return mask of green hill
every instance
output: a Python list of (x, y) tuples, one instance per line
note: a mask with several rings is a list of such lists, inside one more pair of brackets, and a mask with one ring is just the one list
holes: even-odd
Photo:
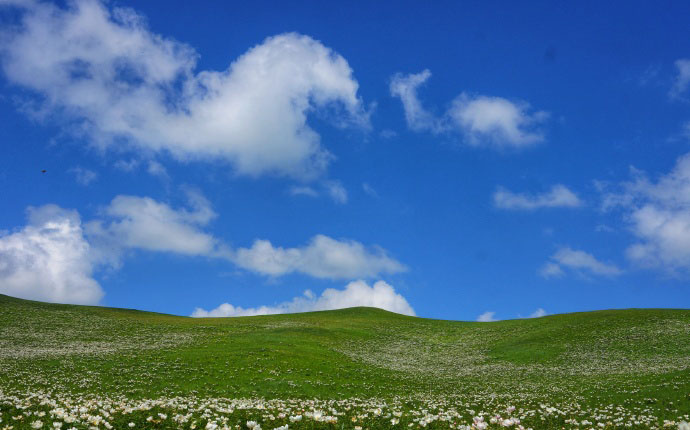
[[(123, 309), (49, 304), (0, 296), (0, 427), (31, 428), (31, 423), (65, 422), (65, 427), (89, 428), (88, 418), (78, 418), (71, 424), (52, 411), (92, 402), (108, 425), (160, 428), (191, 428), (217, 425), (246, 428), (246, 420), (257, 421), (265, 428), (324, 426), (331, 428), (431, 427), (445, 428), (517, 426), (548, 428), (652, 428), (690, 419), (690, 310), (640, 309), (588, 312), (488, 323), (443, 321), (404, 316), (372, 308), (355, 308), (311, 313), (235, 318), (197, 319)], [(183, 411), (192, 414), (185, 420), (172, 418)], [(289, 421), (298, 408), (304, 419)], [(103, 403), (115, 410), (103, 416)], [(136, 407), (144, 404), (155, 405), (143, 412)], [(280, 407), (292, 411), (279, 419)], [(501, 420), (489, 422), (493, 415), (501, 415)], [(203, 402), (210, 413), (197, 409)]]

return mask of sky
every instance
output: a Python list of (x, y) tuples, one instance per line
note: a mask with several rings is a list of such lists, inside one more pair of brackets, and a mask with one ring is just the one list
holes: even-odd
[(688, 308), (690, 304), (690, 47), (687, 4), (579, 2), (418, 2), (318, 3), (148, 1), (144, 2), (81, 0), (57, 3), (28, 0), (0, 0), (0, 293), (34, 300), (131, 308), (189, 316), (236, 316), (370, 306), (428, 318), (488, 321), (613, 308)]

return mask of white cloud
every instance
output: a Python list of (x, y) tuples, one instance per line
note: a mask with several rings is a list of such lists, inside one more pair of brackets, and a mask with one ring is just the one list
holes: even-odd
[(523, 147), (535, 144), (544, 140), (543, 132), (537, 127), (548, 118), (548, 113), (543, 111), (531, 112), (530, 106), (525, 102), (514, 102), (504, 98), (481, 95), (470, 95), (463, 93), (456, 97), (443, 117), (438, 118), (424, 108), (419, 100), (417, 93), (418, 88), (432, 76), (428, 69), (420, 73), (407, 75), (397, 74), (393, 76), (390, 86), (391, 95), (400, 98), (404, 108), (406, 120), (409, 128), (416, 131), (429, 131), (433, 133), (459, 132), (463, 135), (466, 143), (475, 146), (485, 145), (499, 147)]
[(338, 181), (329, 181), (324, 184), (329, 196), (338, 204), (343, 204), (347, 203), (348, 199), (348, 195), (347, 191), (342, 184)]
[(600, 224), (596, 226), (595, 229), (596, 232), (600, 232), (611, 233), (616, 231), (614, 228), (608, 225), (604, 224)]
[(526, 317), (519, 314), (518, 314), (517, 318), (524, 319), (539, 318), (548, 315), (548, 313), (543, 308), (539, 308)]
[(539, 269), (539, 273), (542, 277), (547, 278), (556, 278), (565, 275), (565, 273), (559, 265), (559, 264), (552, 262), (547, 262)]
[(364, 192), (371, 197), (378, 198), (379, 196), (378, 192), (369, 184), (365, 182), (361, 184)]
[[(491, 311), (486, 311), (477, 317), (476, 321), (481, 322), (489, 322), (500, 321), (495, 316), (497, 312)], [(548, 314), (543, 308), (539, 308), (529, 315), (530, 316), (524, 317), (518, 315), (518, 318), (539, 318), (548, 315)]]
[(558, 184), (551, 187), (549, 191), (541, 194), (531, 195), (520, 193), (513, 193), (503, 188), (498, 188), (493, 196), (494, 205), (499, 208), (503, 209), (526, 210), (533, 210), (541, 208), (570, 207), (570, 208), (583, 206), (583, 202), (579, 199), (577, 195), (563, 185)]
[(367, 247), (354, 240), (336, 240), (324, 235), (316, 235), (307, 246), (295, 248), (274, 247), (269, 240), (256, 240), (250, 248), (230, 248), (221, 240), (203, 229), (217, 216), (207, 200), (198, 193), (188, 192), (190, 208), (174, 208), (165, 203), (147, 197), (127, 196), (122, 195), (115, 197), (109, 205), (102, 210), (102, 219), (92, 221), (86, 224), (86, 231), (89, 239), (94, 245), (94, 252), (114, 266), (119, 265), (123, 251), (132, 249), (225, 259), (244, 269), (264, 275), (276, 277), (292, 273), (299, 273), (318, 278), (336, 279), (371, 278), (383, 274), (397, 273), (406, 270), (405, 266), (389, 256), (385, 250), (379, 247)]
[(20, 230), (10, 234), (0, 234), (0, 292), (16, 297), (52, 302), (83, 304), (97, 304), (104, 294), (98, 282), (92, 278), (95, 263), (91, 254), (91, 249), (83, 234), (80, 218), (76, 211), (66, 210), (54, 205), (46, 205), (41, 207), (28, 209), (29, 223)]
[(477, 321), (480, 322), (491, 322), (496, 321), (498, 320), (493, 317), (495, 316), (495, 312), (491, 311), (487, 311), (478, 316)]
[(631, 231), (639, 241), (628, 248), (626, 254), (631, 261), (641, 267), (661, 269), (672, 274), (690, 273), (690, 153), (679, 157), (672, 171), (661, 176), (656, 182), (652, 181), (642, 172), (633, 169), (634, 180), (621, 184), (619, 192), (604, 193), (604, 209), (621, 208)]
[(301, 273), (317, 278), (335, 279), (370, 278), (385, 273), (389, 274), (401, 272), (406, 270), (405, 266), (387, 255), (386, 251), (378, 247), (372, 247), (368, 249), (360, 243), (352, 240), (337, 240), (324, 235), (316, 235), (307, 246), (296, 248), (274, 247), (268, 240), (256, 240), (251, 248), (240, 248), (235, 250), (233, 260), (237, 265), (245, 269), (269, 276), (280, 276), (294, 272)]
[(677, 73), (673, 86), (670, 91), (671, 97), (677, 97), (684, 93), (687, 89), (690, 84), (690, 59), (680, 59), (675, 62)]
[(292, 195), (299, 196), (318, 197), (318, 192), (313, 188), (309, 186), (293, 186), (289, 189), (289, 193)]
[(168, 176), (167, 170), (162, 164), (154, 160), (150, 160), (147, 167), (147, 171), (150, 175), (158, 177), (162, 179), (169, 179), (169, 174)]
[(392, 286), (383, 281), (379, 281), (370, 286), (365, 282), (360, 280), (349, 283), (343, 290), (328, 288), (318, 298), (308, 290), (302, 296), (294, 298), (290, 301), (271, 306), (262, 306), (255, 308), (244, 308), (225, 303), (214, 309), (209, 311), (197, 307), (193, 312), (192, 317), (231, 317), (318, 311), (361, 306), (374, 307), (402, 314), (415, 316), (415, 312), (404, 297), (396, 292)]
[(383, 138), (386, 139), (392, 139), (398, 136), (396, 131), (389, 129), (385, 129), (381, 131), (379, 135)]
[(343, 204), (347, 203), (349, 198), (347, 190), (340, 181), (334, 180), (327, 180), (321, 182), (320, 186), (321, 192), (311, 186), (300, 185), (298, 186), (293, 186), (288, 189), (289, 193), (294, 196), (299, 196), (318, 197), (322, 195), (329, 196), (336, 204)]
[(53, 205), (30, 210), (30, 223), (17, 233), (0, 234), (0, 292), (20, 297), (74, 303), (97, 303), (103, 293), (91, 274), (97, 266), (110, 266), (117, 269), (123, 262), (123, 254), (132, 249), (222, 259), (255, 273), (276, 277), (292, 273), (298, 273), (317, 278), (336, 279), (372, 278), (382, 274), (398, 273), (406, 270), (405, 266), (391, 257), (380, 247), (367, 247), (353, 240), (338, 240), (318, 234), (305, 247), (293, 248), (274, 247), (268, 240), (256, 240), (251, 248), (233, 249), (204, 229), (217, 216), (209, 202), (200, 194), (188, 191), (188, 207), (176, 208), (148, 197), (118, 195), (101, 211), (100, 217), (82, 225), (77, 211), (67, 211)]
[(237, 173), (252, 176), (269, 173), (305, 178), (313, 177), (323, 171), (333, 157), (320, 143), (320, 137), (306, 122), (312, 112), (337, 113), (336, 123), (368, 127), (368, 115), (357, 95), (358, 85), (346, 60), (313, 38), (293, 33), (283, 34), (267, 39), (238, 58), (224, 71), (195, 71), (198, 54), (189, 46), (151, 32), (140, 15), (130, 9), (106, 6), (96, 0), (76, 0), (64, 8), (40, 2), (5, 3), (4, 8), (13, 7), (18, 13), (6, 16), (18, 17), (18, 22), (8, 23), (2, 31), (2, 67), (9, 81), (32, 91), (38, 97), (30, 101), (35, 116), (66, 121), (72, 131), (88, 138), (97, 146), (139, 150), (144, 157), (157, 152), (166, 152), (183, 161), (218, 159), (231, 163)]
[(583, 275), (587, 274), (603, 276), (617, 276), (623, 272), (616, 265), (599, 261), (592, 255), (586, 252), (579, 250), (575, 250), (568, 247), (561, 247), (555, 254), (550, 257), (551, 261), (547, 262), (540, 270), (540, 274), (546, 278), (559, 277), (565, 274), (563, 268), (572, 270)]
[(168, 252), (193, 256), (210, 256), (215, 257), (224, 255), (223, 245), (211, 235), (200, 230), (217, 216), (204, 197), (196, 193), (188, 193), (191, 210), (185, 208), (175, 209), (166, 204), (147, 197), (142, 197), (121, 195), (114, 198), (103, 211), (104, 220), (96, 220), (86, 224), (86, 229), (89, 239), (99, 245), (98, 248), (115, 254), (112, 258), (117, 258), (124, 249), (140, 249), (149, 251)]
[(92, 182), (97, 179), (98, 176), (96, 172), (80, 167), (75, 167), (69, 170), (69, 171), (75, 175), (76, 180), (80, 185), (87, 186)]
[(120, 170), (127, 172), (131, 172), (139, 166), (140, 162), (139, 160), (135, 159), (131, 159), (129, 160), (118, 160), (114, 163), (114, 167)]
[(667, 209), (650, 204), (635, 210), (630, 214), (633, 231), (641, 241), (630, 246), (627, 250), (627, 255), (630, 259), (644, 267), (665, 267), (673, 271), (679, 269), (690, 270), (690, 210), (681, 210)]
[(539, 318), (548, 315), (548, 313), (542, 308), (538, 308), (537, 310), (528, 316), (528, 318)]
[(400, 98), (403, 106), (407, 124), (410, 129), (417, 131), (440, 131), (441, 126), (436, 118), (422, 106), (417, 94), (418, 87), (427, 81), (431, 77), (431, 73), (428, 69), (416, 74), (403, 75), (399, 73), (394, 75), (391, 80), (390, 87), (390, 92), (392, 96)]
[(543, 133), (534, 127), (546, 119), (548, 115), (544, 112), (529, 113), (529, 104), (522, 102), (515, 103), (501, 97), (477, 96), (470, 96), (464, 93), (455, 99), (448, 113), (455, 127), (459, 128), (465, 136), (467, 142), (473, 146), (485, 145), (523, 147), (544, 141)]

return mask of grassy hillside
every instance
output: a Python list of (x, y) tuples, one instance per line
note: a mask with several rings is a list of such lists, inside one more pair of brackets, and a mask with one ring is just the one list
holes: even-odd
[[(645, 428), (669, 426), (674, 429), (690, 412), (690, 310), (628, 310), (579, 313), (491, 323), (458, 322), (413, 318), (367, 307), (300, 314), (221, 319), (196, 319), (129, 310), (39, 303), (0, 296), (0, 430), (6, 425), (19, 429), (65, 421), (65, 427), (88, 428), (92, 412), (72, 414), (76, 420), (70, 424), (56, 409), (68, 411), (88, 403), (109, 425), (159, 428), (234, 427), (248, 428), (246, 421), (257, 421), (266, 428), (320, 426), (339, 428), (495, 427), (572, 428)], [(298, 409), (303, 419), (289, 420)]]

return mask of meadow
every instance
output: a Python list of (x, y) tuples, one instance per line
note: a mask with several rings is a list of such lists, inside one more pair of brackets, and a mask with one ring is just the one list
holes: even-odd
[(299, 314), (233, 318), (197, 319), (122, 309), (51, 304), (22, 300), (0, 295), (0, 430), (41, 429), (268, 429), (499, 429), (632, 429), (665, 428), (689, 430), (690, 412), (690, 310), (633, 309), (578, 313), (487, 323), (443, 321), (404, 316), (372, 308), (357, 308)]

